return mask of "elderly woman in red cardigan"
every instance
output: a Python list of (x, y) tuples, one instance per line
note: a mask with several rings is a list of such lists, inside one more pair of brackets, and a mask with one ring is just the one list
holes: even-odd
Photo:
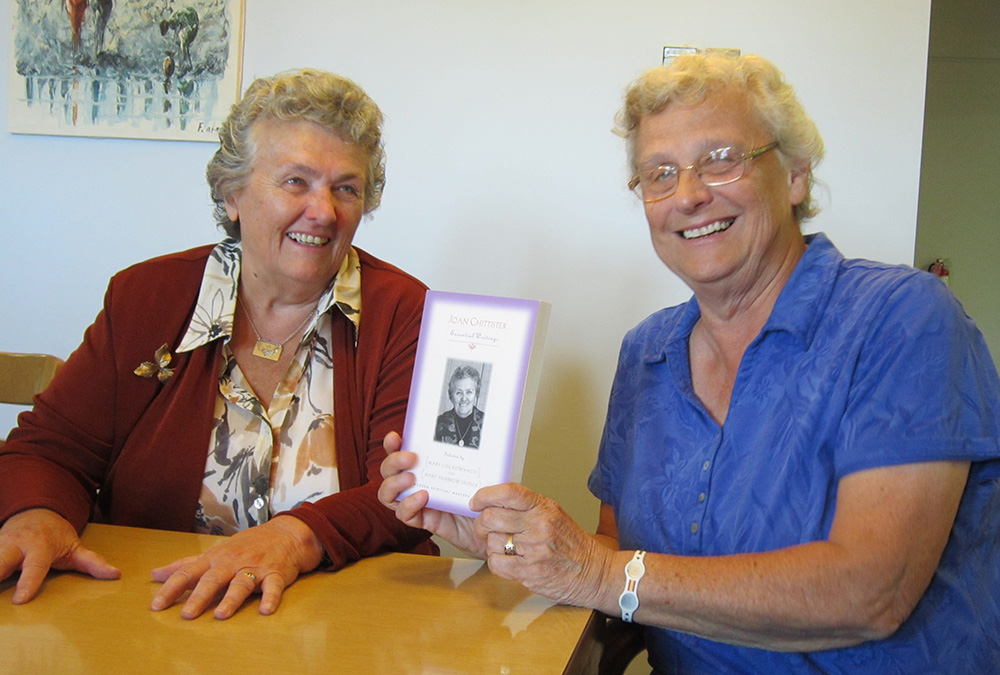
[(379, 205), (385, 175), (380, 110), (357, 84), (336, 75), (306, 70), (256, 80), (220, 129), (221, 145), (206, 171), (220, 224), (228, 236), (223, 242), (143, 262), (114, 276), (102, 310), (77, 349), (0, 450), (0, 580), (21, 571), (12, 602), (25, 604), (37, 593), (49, 569), (73, 570), (107, 580), (121, 573), (97, 553), (83, 548), (77, 534), (90, 520), (131, 526), (232, 535), (202, 555), (178, 560), (151, 572), (162, 584), (151, 609), (164, 610), (190, 589), (181, 616), (194, 619), (221, 595), (214, 616), (228, 619), (252, 593), (261, 593), (260, 613), (274, 613), (283, 590), (300, 575), (318, 568), (334, 570), (360, 558), (391, 550), (437, 552), (426, 532), (408, 529), (377, 502), (383, 436), (403, 423), (425, 288), (417, 279), (351, 245), (360, 220)]

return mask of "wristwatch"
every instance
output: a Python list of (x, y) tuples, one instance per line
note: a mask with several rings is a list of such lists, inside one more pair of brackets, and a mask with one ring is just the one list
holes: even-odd
[(632, 558), (626, 565), (624, 569), (625, 577), (625, 587), (619, 598), (619, 603), (622, 613), (622, 620), (626, 622), (632, 622), (632, 616), (639, 606), (639, 599), (637, 593), (638, 583), (645, 573), (645, 567), (643, 562), (646, 552), (638, 549)]

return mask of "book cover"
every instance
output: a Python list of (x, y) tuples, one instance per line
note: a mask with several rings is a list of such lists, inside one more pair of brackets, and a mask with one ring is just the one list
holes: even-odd
[(403, 436), (403, 449), (418, 454), (415, 486), (401, 495), (400, 499), (420, 489), (429, 491), (429, 507), (461, 515), (476, 516), (467, 506), (472, 496), (481, 487), (520, 480), (540, 374), (543, 346), (550, 306), (540, 301), (433, 291), (427, 291)]

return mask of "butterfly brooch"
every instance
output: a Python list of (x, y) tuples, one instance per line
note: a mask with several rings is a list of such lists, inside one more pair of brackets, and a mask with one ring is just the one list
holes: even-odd
[(169, 352), (168, 344), (164, 344), (157, 349), (154, 355), (155, 362), (143, 361), (133, 372), (142, 377), (150, 378), (155, 375), (161, 383), (166, 381), (173, 375), (174, 370), (168, 367), (172, 360), (172, 356)]

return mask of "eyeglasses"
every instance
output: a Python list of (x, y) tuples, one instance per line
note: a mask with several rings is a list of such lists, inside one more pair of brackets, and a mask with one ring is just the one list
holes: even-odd
[(671, 196), (678, 186), (681, 172), (685, 170), (693, 170), (702, 182), (707, 186), (719, 186), (737, 181), (744, 176), (747, 163), (778, 147), (778, 142), (776, 141), (745, 152), (737, 146), (719, 148), (705, 154), (690, 166), (684, 167), (669, 163), (642, 170), (629, 181), (628, 186), (644, 203), (653, 203)]

